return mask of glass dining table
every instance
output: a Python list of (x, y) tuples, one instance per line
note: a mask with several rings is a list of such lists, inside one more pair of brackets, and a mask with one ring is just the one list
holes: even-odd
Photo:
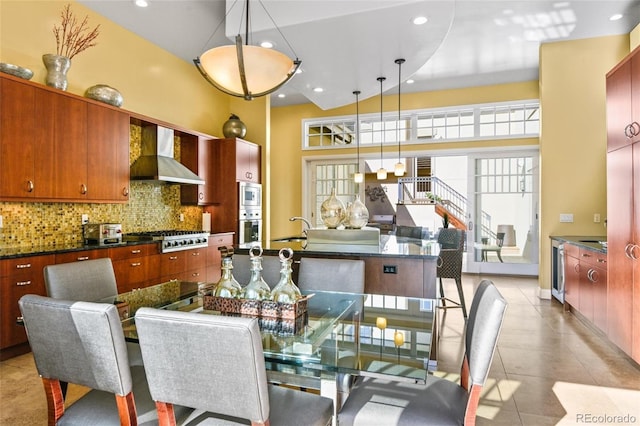
[[(282, 332), (282, 327), (273, 327), (273, 321), (260, 321), (265, 360), (270, 380), (296, 386), (320, 389), (323, 394), (334, 396), (340, 386), (336, 384), (337, 378), (347, 375), (380, 377), (391, 380), (426, 383), (432, 347), (437, 300), (431, 299), (369, 294), (312, 291), (303, 293), (307, 298), (307, 307), (303, 323), (293, 331)], [(212, 284), (182, 281), (172, 281), (120, 294), (117, 299), (126, 340), (136, 343), (135, 311), (141, 307), (153, 307), (161, 309), (185, 311), (213, 315), (229, 315), (222, 312), (205, 308), (204, 298), (211, 289)]]

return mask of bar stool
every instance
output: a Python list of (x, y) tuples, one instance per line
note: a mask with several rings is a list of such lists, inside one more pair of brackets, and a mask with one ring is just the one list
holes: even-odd
[[(440, 231), (437, 240), (441, 247), (437, 264), (437, 276), (439, 280), (440, 293), (442, 302), (441, 309), (457, 308), (461, 308), (465, 319), (467, 318), (467, 312), (462, 285), (461, 277), (464, 248), (465, 234), (464, 230), (445, 228)], [(454, 279), (456, 284), (459, 297), (459, 301), (457, 302), (445, 296), (442, 278)], [(447, 306), (447, 302), (452, 303)]]

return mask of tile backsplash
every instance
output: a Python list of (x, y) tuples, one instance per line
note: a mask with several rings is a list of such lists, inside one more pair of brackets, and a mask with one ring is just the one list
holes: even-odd
[[(202, 228), (202, 208), (195, 206), (181, 206), (180, 201), (180, 185), (162, 185), (131, 181), (129, 201), (125, 204), (64, 203), (0, 202), (0, 214), (3, 218), (3, 226), (0, 230), (0, 248), (20, 246), (48, 246), (77, 244), (82, 242), (82, 229), (81, 220), (82, 214), (87, 214), (91, 223), (122, 223), (124, 233), (171, 229), (197, 230)], [(130, 165), (140, 154), (140, 126), (130, 125)], [(176, 158), (180, 159), (179, 140), (176, 136), (175, 147)], [(180, 221), (180, 214), (185, 220)]]

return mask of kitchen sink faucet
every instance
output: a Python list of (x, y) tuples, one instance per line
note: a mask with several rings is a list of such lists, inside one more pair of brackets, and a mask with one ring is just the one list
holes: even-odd
[(295, 216), (288, 219), (293, 222), (294, 221), (298, 220), (302, 221), (306, 225), (306, 229), (303, 229), (302, 231), (305, 236), (307, 234), (307, 230), (311, 228), (312, 227), (310, 222), (306, 219), (302, 217), (297, 217)]

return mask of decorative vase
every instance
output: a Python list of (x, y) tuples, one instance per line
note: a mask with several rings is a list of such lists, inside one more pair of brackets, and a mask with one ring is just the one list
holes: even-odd
[(279, 251), (279, 258), (281, 263), (280, 280), (271, 292), (271, 300), (280, 303), (294, 303), (302, 297), (300, 290), (295, 284), (292, 279), (292, 274), (293, 252), (290, 248), (284, 248)]
[(109, 104), (118, 107), (122, 106), (123, 102), (123, 97), (118, 90), (107, 85), (101, 84), (92, 86), (85, 91), (85, 97)]
[(344, 219), (345, 213), (345, 209), (344, 205), (341, 200), (337, 199), (335, 192), (335, 188), (332, 188), (330, 197), (324, 201), (321, 205), (321, 218), (325, 226), (330, 229), (334, 229), (340, 225)]
[(41, 57), (47, 70), (46, 85), (63, 91), (67, 89), (67, 73), (71, 65), (71, 61), (68, 57), (52, 54), (46, 54)]
[(239, 138), (244, 138), (246, 134), (247, 130), (246, 126), (235, 114), (231, 114), (230, 118), (224, 123), (223, 128), (223, 134), (226, 138), (230, 138), (234, 137)]
[(360, 229), (365, 226), (368, 222), (369, 218), (369, 214), (368, 210), (366, 206), (360, 199), (359, 194), (357, 194), (353, 203), (352, 202), (347, 210), (348, 226), (355, 229)]

